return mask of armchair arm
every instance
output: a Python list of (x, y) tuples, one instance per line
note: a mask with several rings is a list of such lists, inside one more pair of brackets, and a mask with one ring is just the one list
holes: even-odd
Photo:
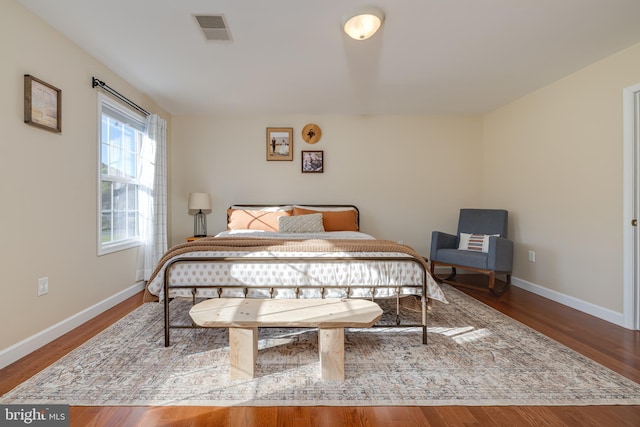
[(432, 235), (430, 253), (430, 259), (438, 261), (437, 254), (439, 249), (458, 249), (458, 236), (438, 231), (433, 231)]
[(497, 236), (491, 236), (489, 239), (488, 264), (488, 268), (493, 271), (508, 272), (512, 272), (513, 256), (513, 241)]

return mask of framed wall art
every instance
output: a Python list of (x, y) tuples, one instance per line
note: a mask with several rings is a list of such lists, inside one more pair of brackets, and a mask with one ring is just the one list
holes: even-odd
[(289, 161), (293, 160), (293, 128), (267, 128), (266, 133), (266, 151), (267, 155), (266, 157), (268, 161)]
[(302, 151), (302, 173), (324, 173), (324, 160), (323, 151)]
[(321, 138), (322, 134), (320, 127), (316, 124), (312, 123), (305, 125), (302, 131), (302, 137), (305, 142), (309, 144), (314, 144), (318, 142)]
[(61, 133), (61, 90), (49, 84), (30, 75), (24, 75), (24, 122), (37, 127), (57, 133)]

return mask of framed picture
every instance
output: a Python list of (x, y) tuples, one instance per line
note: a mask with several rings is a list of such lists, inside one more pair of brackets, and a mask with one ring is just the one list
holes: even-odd
[(324, 164), (323, 151), (302, 151), (302, 173), (323, 173), (324, 169)]
[(266, 157), (268, 161), (293, 161), (293, 128), (267, 128), (266, 133), (266, 151), (267, 155)]
[(57, 133), (61, 133), (61, 90), (49, 84), (30, 75), (24, 75), (24, 122), (37, 127)]

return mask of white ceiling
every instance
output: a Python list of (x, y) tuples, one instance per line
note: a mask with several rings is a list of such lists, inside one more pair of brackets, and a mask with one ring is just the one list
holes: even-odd
[[(21, 0), (20, 2), (174, 115), (201, 114), (463, 114), (488, 112), (613, 53), (640, 42), (640, 0), (376, 0), (372, 2), (354, 0)], [(341, 32), (342, 19), (350, 13), (374, 4), (387, 15), (381, 31), (367, 41), (354, 41)], [(194, 14), (224, 14), (233, 41), (206, 41), (195, 20)]]

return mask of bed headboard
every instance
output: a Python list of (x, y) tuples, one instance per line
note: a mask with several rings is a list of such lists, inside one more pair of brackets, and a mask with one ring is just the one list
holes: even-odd
[(301, 207), (320, 210), (325, 209), (352, 209), (356, 211), (356, 221), (359, 229), (360, 225), (359, 219), (360, 219), (359, 213), (359, 209), (355, 205), (343, 204), (243, 204), (240, 203), (231, 205), (227, 211), (227, 225), (229, 222), (229, 211), (232, 209), (237, 209), (248, 208), (252, 209), (271, 208), (297, 207)]

